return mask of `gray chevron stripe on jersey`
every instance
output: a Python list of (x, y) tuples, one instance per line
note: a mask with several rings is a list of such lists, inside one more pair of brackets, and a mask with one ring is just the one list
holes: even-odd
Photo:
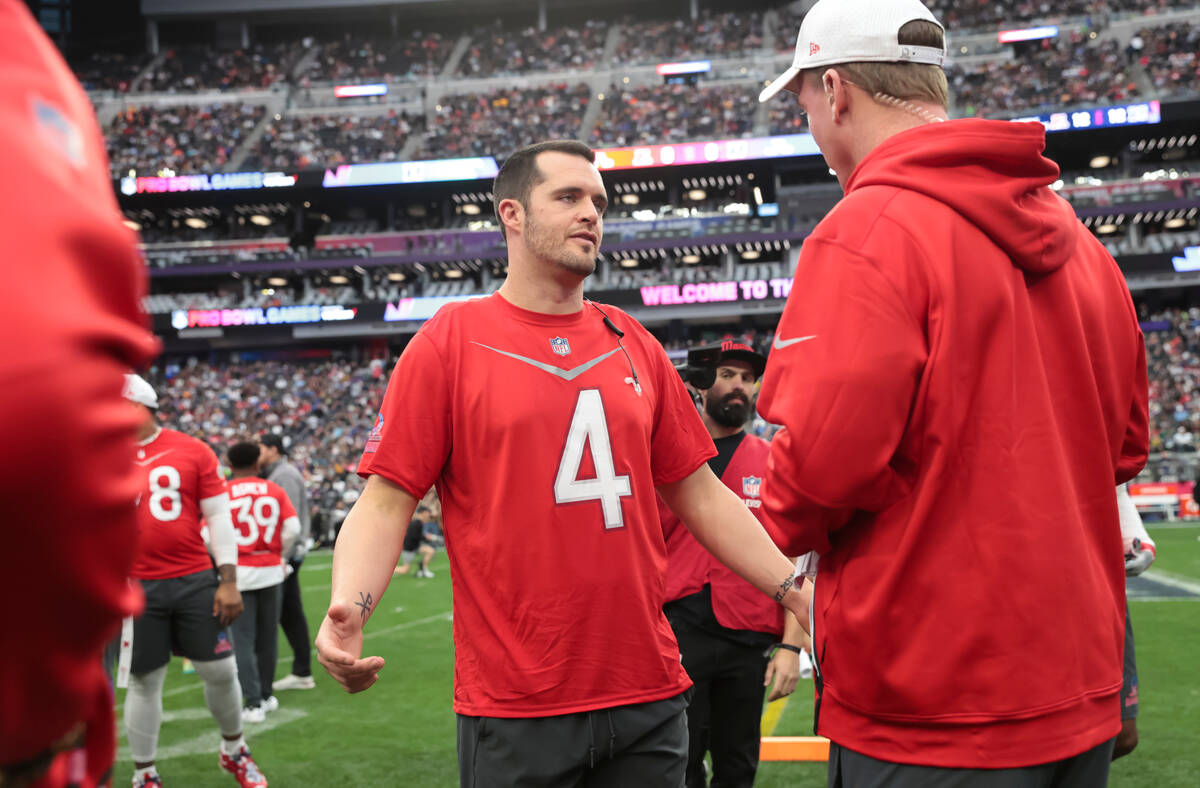
[(571, 381), (609, 357), (618, 352), (621, 348), (616, 348), (595, 358), (569, 370), (563, 369), (517, 354), (505, 351), (476, 342), (471, 342), (478, 346), (523, 362), (556, 376), (566, 381)]

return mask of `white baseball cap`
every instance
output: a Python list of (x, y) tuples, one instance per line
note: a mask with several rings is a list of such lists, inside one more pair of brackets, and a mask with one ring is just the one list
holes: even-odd
[(903, 45), (898, 42), (899, 29), (912, 20), (925, 20), (943, 27), (921, 0), (819, 0), (804, 17), (797, 39), (793, 64), (759, 94), (759, 102), (767, 101), (784, 88), (803, 70), (844, 63), (861, 62), (883, 62), (914, 63), (943, 66), (945, 61), (945, 48)]
[(140, 376), (135, 374), (126, 374), (123, 397), (133, 402), (141, 404), (152, 409), (156, 409), (158, 405), (156, 392), (148, 382)]

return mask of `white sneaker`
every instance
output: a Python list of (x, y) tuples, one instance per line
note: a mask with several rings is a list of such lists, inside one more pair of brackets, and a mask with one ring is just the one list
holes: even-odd
[(418, 571), (418, 577), (428, 579), (432, 579), (436, 576), (431, 570), (423, 569)]
[(243, 709), (242, 716), (243, 723), (252, 723), (250, 724), (262, 723), (265, 721), (266, 713), (261, 705), (254, 707), (248, 707)]
[(279, 706), (279, 700), (273, 695), (263, 701), (262, 706), (265, 713), (270, 713), (278, 710)]
[(312, 676), (298, 676), (294, 674), (291, 674), (273, 682), (273, 690), (309, 690), (315, 688), (315, 681)]

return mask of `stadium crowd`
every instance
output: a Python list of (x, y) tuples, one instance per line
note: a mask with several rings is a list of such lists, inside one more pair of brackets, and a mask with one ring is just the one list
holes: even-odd
[(748, 136), (753, 128), (753, 120), (757, 108), (756, 95), (751, 85), (740, 83), (718, 86), (658, 85), (622, 90), (606, 97), (592, 136), (592, 143), (621, 146), (650, 143), (674, 143), (692, 140)]
[(1200, 91), (1200, 57), (1197, 53), (1200, 49), (1200, 26), (1185, 22), (1144, 29), (1137, 34), (1144, 44), (1140, 58), (1156, 91), (1167, 97)]
[(1041, 47), (1010, 60), (991, 60), (968, 66), (952, 64), (947, 71), (953, 99), (961, 116), (991, 116), (1007, 112), (1039, 110), (1085, 103), (1117, 103), (1136, 99), (1141, 93), (1130, 73), (1118, 42), (1110, 40), (1096, 45), (1081, 33), (1073, 33), (1064, 39), (1046, 39)]
[[(410, 80), (435, 76), (446, 60), (454, 42), (453, 37), (436, 32), (412, 31), (407, 34), (364, 36), (347, 35), (334, 39), (317, 42), (318, 50), (313, 63), (302, 73), (302, 82), (358, 82), (374, 80)], [(311, 46), (312, 40), (308, 39), (305, 44)]]
[(110, 168), (116, 178), (132, 170), (147, 175), (169, 170), (175, 175), (209, 172), (220, 169), (227, 163), (238, 146), (265, 116), (266, 108), (262, 106), (237, 103), (159, 107), (129, 107), (118, 113), (107, 127), (107, 139)]
[(291, 170), (315, 167), (330, 167), (353, 162), (373, 162), (394, 161), (399, 157), (410, 135), (424, 131), (425, 117), (391, 110), (382, 115), (333, 114), (327, 115), (291, 115), (279, 117), (268, 125), (263, 135), (253, 146), (244, 164), (247, 170)]
[(763, 47), (763, 14), (753, 11), (714, 14), (702, 13), (697, 20), (677, 19), (631, 23), (623, 26), (623, 34), (614, 57), (616, 63), (640, 64), (690, 60), (711, 57), (730, 57), (758, 50)]
[(1145, 336), (1150, 385), (1150, 451), (1195, 452), (1200, 445), (1200, 307), (1186, 309), (1171, 309), (1159, 311), (1142, 317)]
[(472, 33), (472, 43), (457, 67), (459, 76), (486, 77), (568, 69), (579, 70), (590, 68), (601, 59), (609, 27), (606, 22), (589, 20), (581, 26), (573, 25), (540, 31), (534, 27), (513, 30), (502, 27), (499, 23), (479, 28)]
[(573, 138), (578, 136), (582, 117), (591, 100), (591, 89), (585, 84), (573, 85), (560, 84), (545, 87), (522, 89), (501, 89), (486, 93), (477, 93), (444, 97), (435, 108), (433, 125), (413, 155), (412, 159), (428, 159), (491, 155), (504, 156), (523, 146), (539, 140)]
[(228, 51), (214, 51), (207, 47), (180, 47), (167, 50), (159, 63), (149, 70), (140, 86), (142, 92), (169, 93), (189, 93), (201, 90), (232, 90), (268, 87), (285, 76), (287, 65), (298, 56), (296, 44), (283, 43), (272, 46), (257, 44), (247, 48)]

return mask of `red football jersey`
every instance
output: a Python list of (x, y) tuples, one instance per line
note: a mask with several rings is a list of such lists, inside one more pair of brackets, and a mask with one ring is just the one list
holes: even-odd
[(390, 379), (382, 410), (358, 472), (383, 475), (419, 499), (436, 482), (452, 571), (456, 657), (454, 710), (467, 715), (522, 717), (557, 715), (672, 697), (690, 686), (670, 627), (662, 613), (666, 551), (656, 508), (655, 485), (682, 480), (716, 452), (691, 400), (660, 344), (640, 324), (616, 308), (602, 307), (623, 332), (628, 358), (594, 306), (570, 315), (546, 315), (522, 310), (496, 295), (442, 308), (409, 343)]
[(230, 497), (230, 508), (238, 546), (238, 566), (243, 567), (266, 567), (282, 565), (282, 544), (283, 524), (290, 518), (298, 516), (285, 491), (275, 483), (256, 477), (244, 477), (225, 481), (225, 487)]
[[(132, 504), (138, 489), (133, 467), (135, 412), (121, 397), (124, 373), (148, 363), (158, 350), (140, 303), (147, 279), (132, 233), (122, 222), (94, 109), (65, 62), (23, 2), (0, 0), (0, 170), (14, 187), (0, 192), (0, 237), (4, 238), (5, 281), (0, 293), (0, 542), (0, 596), (37, 602), (17, 607), (0, 641), (0, 764), (31, 760), (83, 720), (89, 726), (84, 785), (94, 785), (115, 756), (111, 694), (97, 654), (118, 629), (121, 618), (140, 609), (141, 595), (127, 581), (137, 535)], [(52, 776), (37, 782), (38, 786), (66, 786), (67, 776)]]
[(200, 533), (202, 516), (200, 509), (200, 500), (224, 494), (225, 488), (214, 452), (201, 441), (177, 431), (163, 428), (154, 439), (139, 447), (135, 462), (143, 476), (142, 489), (138, 502), (139, 544), (131, 576), (141, 579), (158, 579), (179, 577), (212, 568), (212, 561)]

